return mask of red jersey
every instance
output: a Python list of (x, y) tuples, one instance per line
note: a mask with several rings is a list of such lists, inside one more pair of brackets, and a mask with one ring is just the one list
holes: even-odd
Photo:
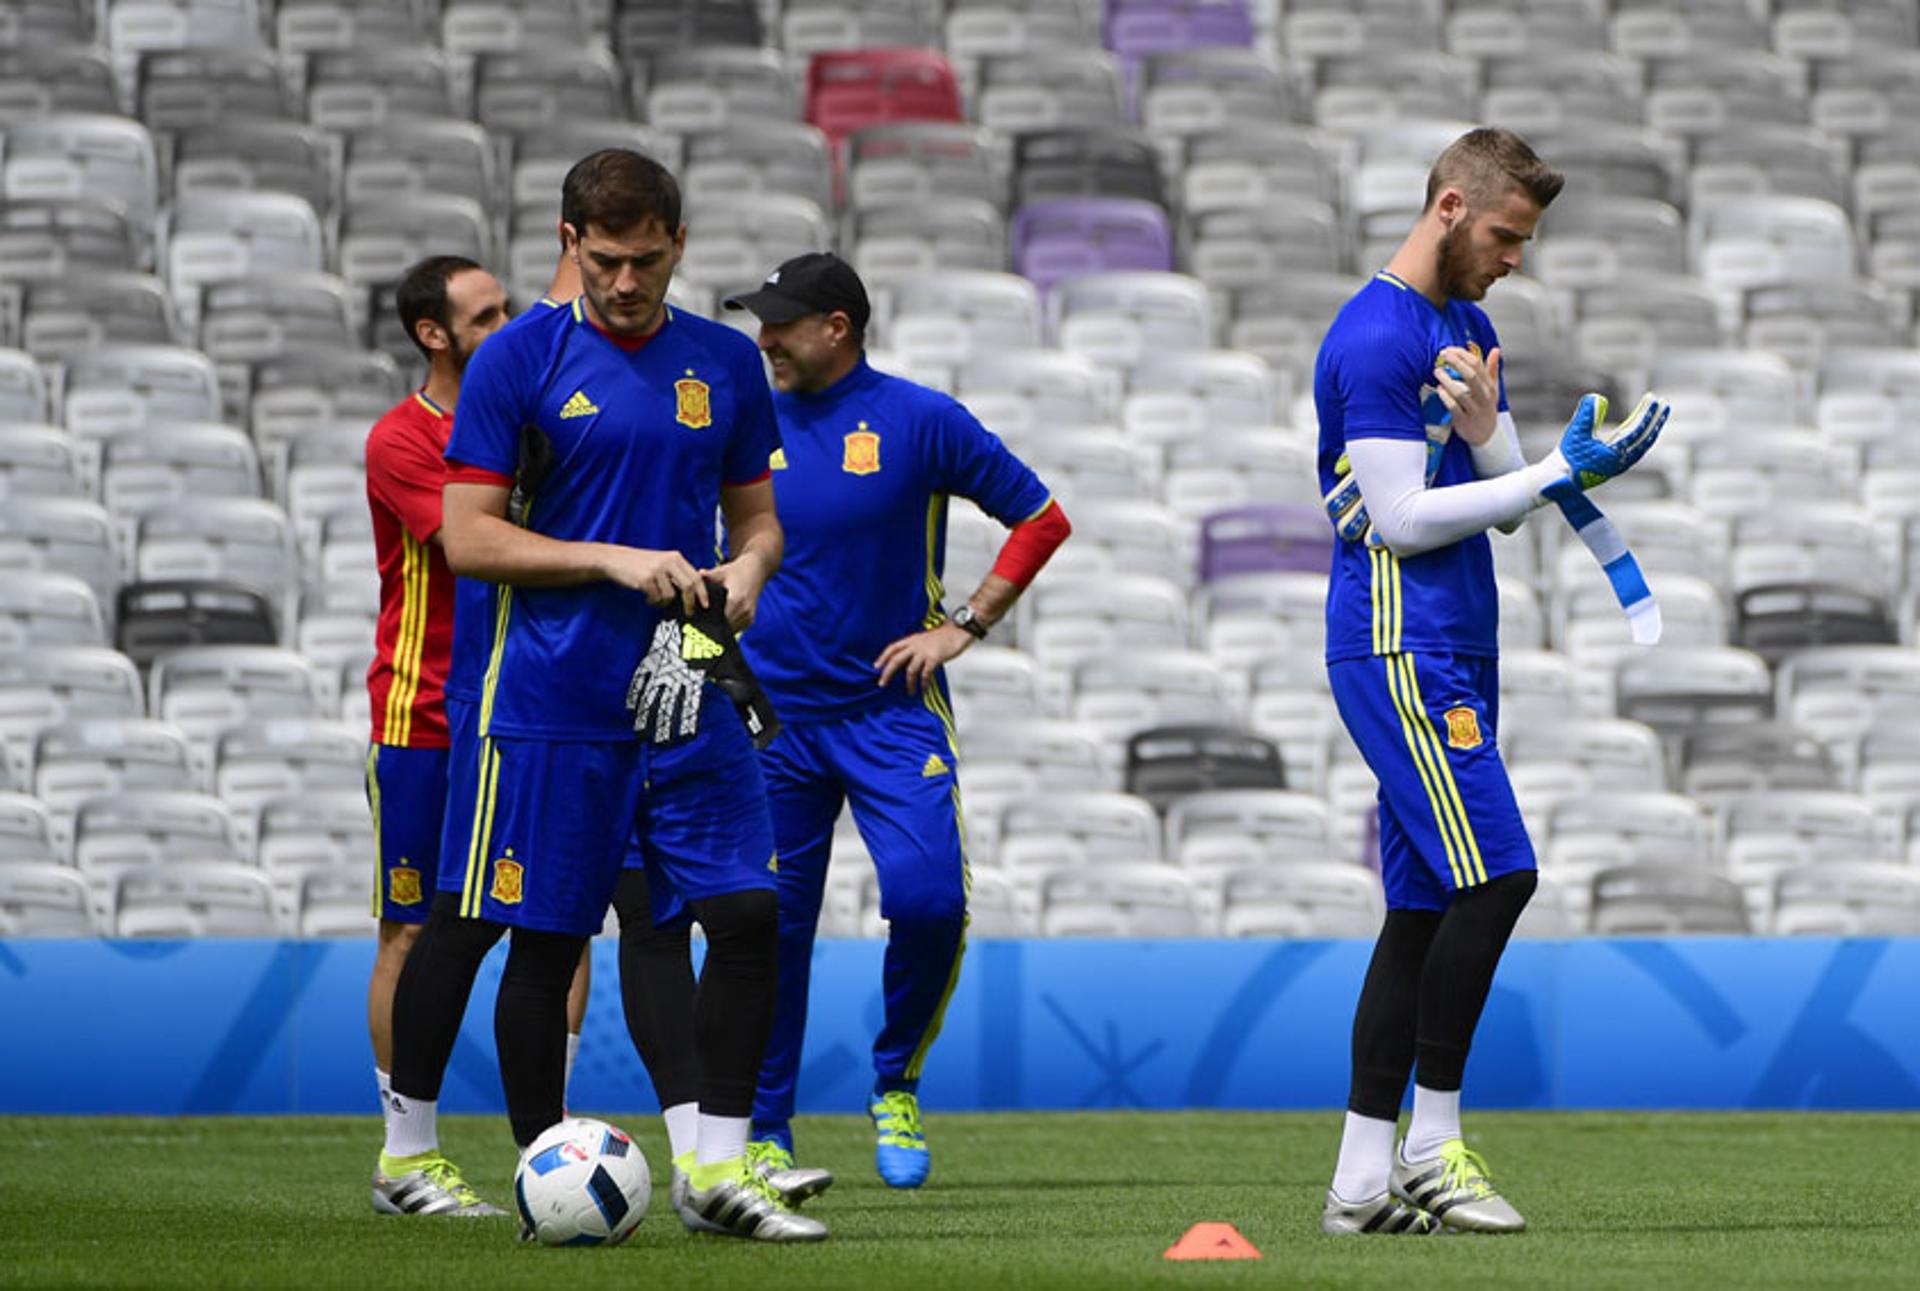
[(430, 541), (442, 524), (443, 453), (451, 428), (451, 414), (417, 392), (383, 415), (369, 433), (366, 455), (367, 489), (382, 590), (374, 659), (368, 672), (373, 742), (380, 745), (426, 748), (449, 746), (443, 690), (450, 662), (454, 608), (454, 578), (439, 547)]

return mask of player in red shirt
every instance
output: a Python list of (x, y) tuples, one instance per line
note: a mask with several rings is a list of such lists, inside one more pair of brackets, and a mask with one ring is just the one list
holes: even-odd
[[(506, 292), (491, 274), (463, 256), (437, 256), (413, 266), (398, 285), (397, 308), (409, 336), (428, 358), (429, 380), (375, 422), (367, 441), (367, 489), (381, 582), (381, 606), (376, 633), (376, 655), (368, 673), (372, 723), (366, 778), (379, 865), (372, 911), (381, 922), (369, 993), (369, 1021), (383, 1112), (390, 1108), (393, 1001), (402, 968), (428, 914), (436, 887), (447, 780), (448, 734), (443, 691), (451, 655), (455, 581), (440, 547), (443, 458), (465, 366), (474, 349), (508, 319)], [(375, 1177), (372, 1204), (381, 1213), (500, 1214), (473, 1194), (451, 1162), (437, 1154), (396, 1178)]]

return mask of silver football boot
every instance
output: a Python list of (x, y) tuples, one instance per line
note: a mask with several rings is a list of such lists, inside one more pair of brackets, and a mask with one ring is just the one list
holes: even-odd
[(1396, 1147), (1390, 1186), (1393, 1196), (1431, 1213), (1446, 1227), (1463, 1232), (1486, 1233), (1518, 1233), (1526, 1228), (1525, 1218), (1491, 1186), (1485, 1161), (1457, 1138), (1444, 1143), (1435, 1156), (1414, 1163), (1403, 1159), (1404, 1140)]
[(395, 1158), (382, 1153), (372, 1183), (372, 1203), (375, 1213), (393, 1215), (440, 1215), (463, 1218), (500, 1217), (508, 1213), (484, 1201), (464, 1179), (455, 1164), (437, 1151), (406, 1158)]
[(770, 1141), (753, 1141), (748, 1144), (746, 1154), (749, 1167), (773, 1186), (788, 1206), (796, 1208), (806, 1201), (825, 1192), (835, 1182), (832, 1173), (824, 1168), (797, 1166), (792, 1153), (779, 1143)]
[(728, 1231), (702, 1217), (690, 1204), (689, 1197), (691, 1190), (687, 1167), (693, 1160), (693, 1154), (689, 1152), (672, 1161), (669, 1191), (669, 1201), (687, 1231), (698, 1233), (723, 1234)]
[(1320, 1223), (1322, 1233), (1333, 1235), (1399, 1235), (1418, 1236), (1435, 1235), (1443, 1231), (1443, 1227), (1433, 1215), (1394, 1196), (1391, 1191), (1385, 1191), (1366, 1201), (1348, 1204), (1329, 1189)]
[(771, 1183), (750, 1169), (702, 1191), (689, 1188), (686, 1201), (691, 1211), (723, 1233), (759, 1241), (796, 1242), (825, 1240), (829, 1232), (821, 1222), (791, 1210)]

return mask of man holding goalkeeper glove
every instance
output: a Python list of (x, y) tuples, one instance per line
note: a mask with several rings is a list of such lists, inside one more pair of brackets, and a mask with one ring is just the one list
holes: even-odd
[[(1522, 1215), (1492, 1187), (1485, 1162), (1464, 1144), (1459, 1111), (1463, 1067), (1498, 961), (1536, 883), (1535, 860), (1496, 741), (1498, 598), (1487, 528), (1512, 532), (1535, 507), (1554, 501), (1604, 565), (1640, 640), (1658, 639), (1658, 614), (1630, 554), (1583, 492), (1632, 467), (1656, 441), (1668, 411), (1649, 395), (1620, 427), (1605, 426), (1605, 399), (1584, 397), (1553, 453), (1528, 465), (1506, 406), (1497, 336), (1477, 301), (1520, 262), (1521, 248), (1564, 182), (1513, 132), (1483, 127), (1458, 138), (1435, 161), (1420, 218), (1387, 266), (1342, 308), (1321, 346), (1315, 372), (1321, 482), (1338, 536), (1328, 590), (1327, 657), (1330, 686), (1344, 723), (1378, 781), (1381, 867), (1388, 909), (1355, 1012), (1349, 1110), (1321, 1226), (1328, 1233), (1514, 1232), (1524, 1227)], [(1413, 1115), (1405, 1140), (1394, 1140), (1409, 1074), (1415, 1077)]]

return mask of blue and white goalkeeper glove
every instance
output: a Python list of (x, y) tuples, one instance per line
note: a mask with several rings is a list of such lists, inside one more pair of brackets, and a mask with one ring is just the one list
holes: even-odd
[[(1575, 414), (1563, 432), (1558, 446), (1544, 460), (1555, 480), (1568, 479), (1578, 491), (1588, 491), (1625, 472), (1641, 460), (1657, 440), (1668, 419), (1671, 407), (1650, 393), (1643, 395), (1626, 421), (1610, 427), (1605, 425), (1609, 401), (1602, 395), (1590, 393), (1582, 397)], [(1552, 497), (1552, 486), (1542, 492)]]
[(1342, 454), (1335, 463), (1336, 485), (1322, 499), (1339, 541), (1360, 543), (1373, 547), (1381, 545), (1373, 532), (1369, 515), (1346, 454)]

